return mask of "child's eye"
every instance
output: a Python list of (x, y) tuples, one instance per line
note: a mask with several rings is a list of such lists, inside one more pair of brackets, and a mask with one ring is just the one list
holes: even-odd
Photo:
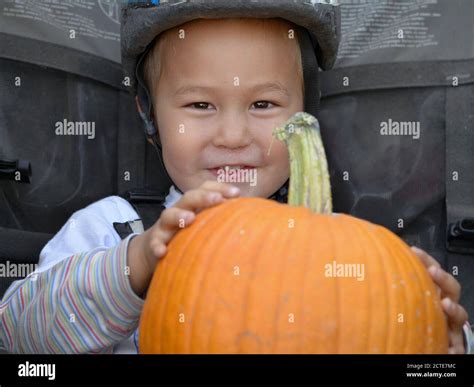
[(203, 102), (196, 102), (198, 103), (193, 103), (186, 106), (201, 110), (206, 110), (210, 107), (208, 106), (213, 106), (209, 103)]
[(273, 106), (275, 106), (274, 104), (268, 101), (258, 101), (253, 104), (253, 105), (257, 109), (267, 109)]

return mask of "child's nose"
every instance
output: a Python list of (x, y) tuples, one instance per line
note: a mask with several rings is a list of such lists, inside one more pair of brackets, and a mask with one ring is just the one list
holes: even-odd
[(235, 113), (229, 113), (222, 116), (220, 120), (215, 134), (213, 140), (214, 145), (217, 146), (232, 148), (238, 148), (248, 146), (252, 141), (252, 135), (249, 129), (248, 121), (245, 114)]

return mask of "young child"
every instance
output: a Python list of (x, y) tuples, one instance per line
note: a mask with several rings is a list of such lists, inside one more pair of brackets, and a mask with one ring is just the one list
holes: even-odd
[[(138, 231), (121, 240), (113, 226), (114, 222), (135, 221), (139, 216), (128, 202), (116, 196), (107, 197), (75, 213), (41, 252), (39, 269), (27, 278), (14, 283), (5, 294), (0, 306), (1, 325), (0, 342), (10, 353), (137, 353), (137, 327), (146, 291), (158, 260), (165, 257), (167, 244), (180, 228), (180, 221), (189, 226), (199, 211), (238, 196), (268, 197), (285, 184), (289, 173), (288, 156), (285, 144), (278, 142), (273, 143), (271, 155), (267, 155), (274, 127), (284, 122), (295, 113), (304, 109), (303, 71), (298, 39), (288, 39), (288, 30), (295, 27), (283, 19), (258, 19), (230, 18), (226, 19), (198, 19), (170, 29), (163, 33), (147, 56), (144, 75), (152, 95), (154, 120), (159, 132), (165, 166), (174, 183), (166, 200), (165, 209), (152, 227), (143, 232)], [(467, 319), (466, 313), (459, 303), (460, 285), (453, 277), (441, 269), (435, 260), (422, 251), (415, 250), (440, 288), (450, 329), (450, 353), (464, 353), (462, 326)], [(216, 181), (216, 170), (230, 165), (256, 168), (259, 182), (254, 186), (242, 183), (237, 187)], [(180, 38), (180, 31), (185, 31), (186, 39)], [(184, 135), (176, 129), (184, 126)]]

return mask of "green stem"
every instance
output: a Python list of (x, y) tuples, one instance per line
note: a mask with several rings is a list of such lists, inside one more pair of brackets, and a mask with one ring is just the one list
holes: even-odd
[(288, 199), (288, 204), (294, 206), (304, 206), (317, 213), (326, 214), (332, 214), (332, 201), (330, 181), (326, 157), (320, 133), (319, 123), (315, 117), (305, 112), (299, 112), (294, 115), (287, 121), (283, 127), (278, 127), (274, 129), (273, 133), (276, 138), (285, 142), (288, 146), (290, 165), (290, 179)]

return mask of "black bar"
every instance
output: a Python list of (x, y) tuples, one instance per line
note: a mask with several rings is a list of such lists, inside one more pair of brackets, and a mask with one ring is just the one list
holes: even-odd
[[(183, 383), (228, 384), (232, 383), (285, 384), (295, 385), (308, 382), (313, 385), (327, 384), (400, 385), (459, 386), (474, 386), (474, 357), (469, 355), (273, 355), (0, 355), (0, 386), (23, 384), (41, 385), (74, 384), (125, 384), (129, 385), (150, 384), (179, 384)], [(54, 380), (49, 380), (47, 376), (19, 376), (19, 372), (32, 372), (31, 364), (54, 364)], [(43, 366), (44, 375), (53, 375)], [(408, 376), (407, 373), (418, 373), (422, 376)], [(433, 376), (434, 372), (443, 376)]]

